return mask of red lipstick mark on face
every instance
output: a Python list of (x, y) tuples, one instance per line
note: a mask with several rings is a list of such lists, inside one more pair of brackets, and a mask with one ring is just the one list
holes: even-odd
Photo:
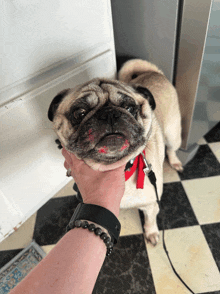
[(122, 151), (127, 148), (129, 147), (129, 143), (128, 140), (125, 140), (125, 142), (123, 146), (121, 147), (120, 151)]
[(105, 153), (105, 155), (108, 151), (108, 148), (105, 146), (104, 146), (97, 151), (100, 153)]
[(88, 133), (89, 137), (89, 141), (91, 142), (94, 141), (94, 135), (92, 133), (92, 129), (89, 129)]

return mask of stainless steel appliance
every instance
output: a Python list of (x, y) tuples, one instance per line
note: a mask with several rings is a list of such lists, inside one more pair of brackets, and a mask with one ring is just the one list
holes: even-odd
[(201, 1), (191, 0), (153, 0), (155, 1), (145, 0), (138, 1), (132, 0), (112, 1), (112, 2), (112, 9), (116, 50), (117, 55), (122, 56), (127, 55), (145, 59), (151, 61), (159, 66), (170, 80), (175, 84), (179, 97), (182, 119), (182, 145), (178, 155), (185, 164), (194, 156), (198, 148), (198, 140), (214, 126), (220, 119), (220, 4), (220, 0), (205, 0)]

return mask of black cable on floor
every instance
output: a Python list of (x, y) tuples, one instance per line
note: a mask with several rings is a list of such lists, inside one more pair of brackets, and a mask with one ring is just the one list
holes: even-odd
[[(162, 215), (162, 235), (163, 247), (165, 251), (170, 264), (175, 274), (178, 278), (183, 284), (191, 293), (195, 294), (189, 287), (182, 279), (179, 275), (174, 267), (169, 255), (169, 253), (166, 246), (165, 241), (165, 237), (164, 222), (164, 218)], [(161, 204), (158, 196), (156, 182), (156, 178), (154, 173), (152, 170), (147, 174), (149, 179), (151, 183), (154, 187), (156, 195), (157, 201), (157, 203), (159, 207), (160, 211), (162, 211), (161, 206)]]

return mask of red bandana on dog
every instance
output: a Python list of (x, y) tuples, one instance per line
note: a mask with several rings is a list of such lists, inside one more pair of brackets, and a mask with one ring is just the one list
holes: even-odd
[[(145, 168), (145, 164), (143, 158), (143, 157), (140, 153), (135, 159), (132, 166), (129, 171), (125, 171), (125, 181), (126, 181), (132, 176), (136, 169), (138, 169), (137, 174), (137, 179), (136, 188), (139, 189), (143, 189), (144, 187), (144, 182), (145, 174), (143, 170)], [(143, 151), (143, 152), (145, 156), (145, 151)]]

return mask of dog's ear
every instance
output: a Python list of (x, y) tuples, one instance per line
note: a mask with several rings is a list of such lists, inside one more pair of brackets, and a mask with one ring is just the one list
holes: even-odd
[(147, 88), (140, 86), (133, 86), (136, 91), (140, 94), (146, 99), (148, 100), (150, 107), (151, 105), (152, 110), (155, 110), (156, 106), (156, 103), (154, 98), (152, 94)]
[(55, 113), (59, 105), (65, 96), (66, 96), (70, 89), (66, 89), (62, 91), (55, 96), (52, 101), (49, 108), (48, 113), (48, 117), (50, 121), (53, 121)]

